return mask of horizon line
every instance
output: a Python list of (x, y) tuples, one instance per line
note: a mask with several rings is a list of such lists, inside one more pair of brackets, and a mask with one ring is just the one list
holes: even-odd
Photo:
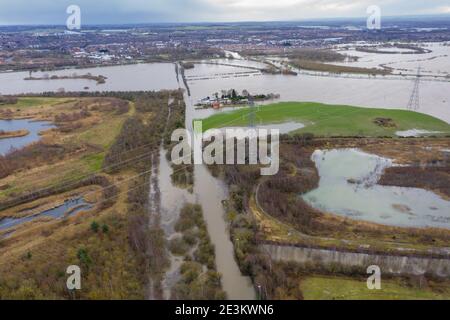
[[(349, 19), (350, 20), (360, 20), (364, 21), (368, 18), (364, 16), (351, 16), (345, 17), (340, 17), (304, 18), (288, 20), (252, 20), (230, 21), (189, 21), (173, 22), (169, 21), (153, 22), (120, 22), (96, 23), (98, 24), (90, 23), (86, 23), (82, 25), (93, 27), (98, 26), (116, 26), (121, 25), (121, 26), (144, 25), (177, 25), (200, 24), (237, 24), (260, 23), (287, 23), (304, 22), (327, 21), (336, 21)], [(427, 18), (450, 17), (450, 13), (441, 13), (437, 14), (416, 14), (394, 15), (387, 15), (383, 17), (383, 19), (408, 18)], [(35, 23), (25, 24), (0, 24), (0, 27), (65, 27), (65, 24), (53, 24)]]

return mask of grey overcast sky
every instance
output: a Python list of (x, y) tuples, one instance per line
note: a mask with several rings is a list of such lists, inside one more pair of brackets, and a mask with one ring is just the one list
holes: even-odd
[(0, 0), (0, 25), (13, 24), (64, 24), (67, 18), (66, 9), (71, 4), (80, 6), (82, 14), (82, 23), (89, 24), (133, 23), (170, 22), (202, 22), (286, 20), (345, 17), (361, 17), (366, 16), (366, 8), (371, 5), (377, 5), (381, 7), (383, 15), (411, 15), (450, 14), (450, 0)]

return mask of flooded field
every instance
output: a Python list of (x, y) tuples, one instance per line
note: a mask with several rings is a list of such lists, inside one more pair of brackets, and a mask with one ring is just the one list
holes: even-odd
[[(197, 202), (202, 206), (207, 227), (211, 240), (215, 247), (217, 271), (222, 274), (222, 282), (223, 288), (229, 299), (236, 300), (252, 300), (256, 298), (256, 293), (254, 289), (250, 278), (242, 275), (235, 259), (233, 245), (230, 239), (229, 232), (225, 218), (225, 211), (222, 202), (228, 198), (228, 191), (224, 182), (213, 177), (205, 165), (196, 165), (194, 168), (194, 193)], [(186, 111), (186, 128), (192, 131), (192, 121), (198, 118), (200, 111), (195, 109), (191, 99), (185, 93)]]
[[(233, 88), (240, 92), (245, 89), (254, 94), (275, 93), (281, 96), (278, 101), (311, 101), (332, 104), (342, 104), (366, 107), (397, 109), (406, 109), (415, 83), (410, 80), (385, 80), (381, 78), (371, 79), (355, 79), (324, 77), (309, 75), (288, 76), (263, 74), (255, 69), (266, 67), (263, 63), (254, 61), (233, 59), (219, 59), (196, 64), (194, 69), (186, 69), (186, 76), (191, 92), (190, 102), (192, 110), (199, 99), (210, 96), (216, 92)], [(176, 89), (180, 86), (176, 78), (174, 64), (158, 63), (93, 68), (87, 69), (71, 69), (49, 72), (48, 75), (66, 75), (90, 73), (107, 77), (106, 83), (97, 85), (95, 81), (84, 80), (80, 79), (27, 81), (22, 79), (30, 75), (26, 72), (0, 73), (0, 80), (1, 94), (36, 93), (41, 93), (45, 91), (57, 91), (63, 88), (67, 91), (127, 91)], [(421, 90), (420, 112), (432, 115), (450, 123), (450, 110), (447, 106), (450, 102), (450, 92), (447, 88), (449, 84), (444, 82), (428, 82), (421, 83)], [(209, 109), (196, 112), (196, 118), (204, 118), (218, 111)], [(443, 63), (440, 68), (450, 73), (450, 69)], [(35, 77), (43, 76), (43, 73), (32, 73)], [(409, 57), (413, 55), (403, 55)]]
[(242, 276), (234, 257), (234, 250), (233, 245), (229, 237), (229, 233), (225, 219), (225, 212), (222, 203), (228, 196), (225, 184), (211, 175), (206, 166), (202, 165), (195, 166), (195, 185), (194, 192), (205, 213), (205, 219), (208, 226), (208, 231), (216, 251), (216, 261), (218, 272), (222, 273), (222, 283), (224, 291), (227, 293), (229, 299), (234, 300), (250, 300), (255, 299), (256, 295), (253, 286), (249, 277)]
[[(169, 241), (178, 235), (174, 228), (184, 204), (188, 203), (195, 203), (195, 199), (194, 195), (183, 189), (177, 187), (172, 184), (171, 177), (173, 170), (166, 156), (166, 151), (162, 147), (160, 150), (159, 166), (158, 185), (160, 196), (160, 219), (161, 226), (165, 233), (167, 241)], [(179, 269), (184, 261), (183, 257), (176, 256), (169, 252), (168, 252), (171, 264), (162, 283), (165, 299), (170, 299), (171, 293), (171, 288), (176, 284), (180, 277)]]
[(14, 227), (19, 226), (23, 224), (37, 219), (43, 217), (50, 217), (56, 219), (61, 219), (67, 216), (72, 216), (78, 213), (92, 208), (92, 205), (88, 204), (81, 198), (72, 200), (66, 201), (63, 205), (44, 211), (38, 214), (25, 217), (21, 218), (5, 218), (0, 220), (0, 230), (5, 230)]
[(25, 136), (12, 138), (0, 139), (0, 155), (4, 155), (13, 149), (20, 149), (32, 143), (40, 140), (40, 132), (50, 129), (54, 127), (50, 122), (43, 121), (23, 120), (0, 120), (0, 130), (9, 131), (28, 130), (29, 134)]
[(34, 72), (32, 76), (38, 78), (49, 76), (63, 76), (84, 75), (89, 73), (95, 76), (103, 76), (107, 78), (105, 84), (97, 84), (96, 81), (81, 79), (34, 80), (23, 80), (30, 75), (28, 72), (22, 72), (0, 73), (0, 90), (2, 94), (36, 93), (49, 92), (56, 92), (63, 89), (68, 92), (81, 91), (91, 92), (100, 91), (131, 91), (152, 90), (177, 89), (178, 85), (176, 78), (174, 64), (168, 63), (155, 63), (151, 64), (138, 64), (82, 69), (69, 69), (47, 72)]
[(404, 227), (433, 227), (450, 229), (450, 203), (434, 193), (423, 189), (398, 187), (389, 187), (376, 185), (384, 169), (393, 165), (391, 160), (362, 152), (356, 149), (336, 149), (327, 151), (318, 150), (313, 155), (313, 159), (319, 171), (320, 177), (319, 188), (302, 196), (306, 201), (314, 207), (321, 210), (350, 218), (388, 225)]
[(382, 68), (383, 66), (393, 68), (393, 74), (416, 73), (419, 66), (421, 67), (421, 74), (429, 76), (446, 76), (450, 74), (450, 43), (445, 42), (441, 43), (430, 43), (422, 44), (421, 47), (432, 52), (420, 54), (401, 54), (393, 52), (410, 52), (410, 50), (397, 48), (381, 48), (382, 51), (392, 51), (392, 54), (380, 54), (357, 51), (354, 44), (346, 45), (341, 45), (337, 51), (350, 56), (359, 57), (358, 61), (338, 63), (335, 64), (367, 68)]
[[(246, 69), (221, 65), (197, 64), (195, 68), (186, 70), (186, 74), (191, 93), (190, 101), (193, 106), (199, 100), (222, 90), (236, 89), (239, 93), (246, 89), (253, 94), (273, 93), (281, 95), (279, 101), (311, 101), (332, 104), (340, 104), (367, 107), (393, 109), (406, 109), (414, 86), (414, 81), (410, 80), (374, 78), (361, 79), (325, 77), (303, 74), (296, 76), (275, 75), (263, 74), (259, 71), (244, 75), (240, 74), (230, 75), (230, 68), (238, 72)], [(450, 110), (448, 106), (450, 102), (450, 91), (447, 89), (450, 83), (425, 81), (421, 83), (420, 92), (421, 99), (419, 112), (431, 115), (450, 123)], [(204, 118), (221, 111), (210, 109), (195, 111), (196, 118)], [(235, 64), (253, 66), (253, 62), (249, 62), (245, 60), (232, 60)], [(200, 80), (188, 80), (201, 75), (218, 75)]]

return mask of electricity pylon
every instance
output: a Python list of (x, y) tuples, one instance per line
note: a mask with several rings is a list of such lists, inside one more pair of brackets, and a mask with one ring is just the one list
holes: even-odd
[(414, 83), (414, 87), (408, 104), (407, 109), (413, 111), (418, 111), (420, 108), (420, 83), (421, 71), (421, 67), (419, 67), (417, 72), (417, 76)]

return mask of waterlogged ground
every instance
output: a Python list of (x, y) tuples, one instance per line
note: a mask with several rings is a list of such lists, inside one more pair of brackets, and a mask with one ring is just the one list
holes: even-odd
[[(193, 113), (194, 106), (199, 99), (233, 88), (240, 92), (245, 89), (254, 94), (273, 93), (282, 95), (278, 101), (313, 101), (332, 104), (340, 104), (389, 109), (406, 109), (415, 83), (411, 80), (384, 80), (380, 77), (376, 79), (352, 79), (314, 76), (308, 75), (291, 76), (263, 74), (254, 68), (263, 68), (267, 65), (255, 61), (232, 59), (220, 59), (196, 64), (194, 69), (185, 70), (191, 93), (189, 113)], [(29, 72), (0, 73), (0, 87), (3, 94), (36, 93), (61, 90), (70, 91), (129, 91), (175, 89), (180, 88), (176, 76), (174, 64), (164, 63), (155, 63), (81, 69), (70, 69), (48, 72), (48, 76), (70, 76), (76, 73), (80, 75), (88, 73), (107, 77), (106, 84), (98, 84), (94, 81), (79, 79), (27, 81), (23, 79), (29, 76)], [(450, 123), (450, 110), (448, 106), (450, 99), (450, 90), (448, 90), (448, 82), (428, 82), (421, 83), (420, 112), (432, 115)], [(201, 110), (193, 118), (204, 118), (221, 111)], [(390, 62), (389, 55), (382, 55), (383, 62)], [(445, 64), (439, 64), (445, 72), (450, 72)], [(38, 72), (32, 76), (43, 77), (46, 73)], [(403, 55), (410, 59), (417, 59), (416, 55)], [(418, 64), (413, 62), (414, 70)], [(434, 63), (440, 60), (430, 60)]]
[(302, 196), (306, 201), (315, 208), (353, 219), (363, 220), (388, 225), (404, 227), (434, 227), (450, 229), (450, 203), (434, 193), (423, 189), (398, 187), (387, 187), (376, 184), (384, 169), (392, 165), (391, 160), (362, 152), (356, 149), (335, 149), (327, 151), (318, 150), (313, 155), (313, 159), (319, 171), (320, 177), (319, 188)]
[(36, 142), (40, 140), (39, 132), (43, 131), (48, 130), (54, 127), (48, 122), (43, 121), (21, 120), (0, 120), (0, 130), (9, 131), (28, 130), (29, 134), (25, 136), (21, 137), (17, 137), (4, 139), (0, 139), (0, 155), (4, 155), (13, 149), (20, 149), (31, 143)]
[(0, 231), (15, 227), (42, 217), (50, 217), (56, 219), (60, 219), (66, 216), (67, 213), (70, 212), (69, 216), (72, 216), (81, 211), (91, 209), (92, 205), (88, 204), (81, 198), (72, 200), (66, 201), (63, 205), (44, 211), (36, 215), (19, 218), (5, 218), (0, 220)]
[[(386, 109), (406, 109), (414, 86), (414, 80), (391, 79), (384, 77), (361, 79), (325, 77), (301, 74), (297, 76), (271, 75), (243, 68), (200, 63), (193, 69), (186, 70), (186, 75), (191, 93), (190, 104), (194, 105), (201, 99), (223, 90), (235, 89), (239, 92), (246, 90), (253, 94), (273, 93), (280, 94), (280, 99), (276, 102), (307, 101), (312, 101), (330, 104), (337, 104)], [(448, 106), (450, 98), (449, 82), (441, 82), (423, 81), (420, 88), (420, 108), (418, 112), (430, 115), (450, 123), (450, 110)], [(209, 109), (200, 111), (187, 110), (188, 113), (195, 113), (195, 119), (205, 118), (222, 111)], [(255, 67), (255, 62), (246, 60), (229, 60), (229, 64), (251, 67)], [(417, 59), (416, 55), (403, 55), (413, 59)], [(413, 63), (416, 70), (418, 63)]]
[(432, 52), (421, 54), (395, 54), (395, 52), (408, 52), (408, 49), (390, 48), (381, 48), (382, 51), (392, 51), (392, 54), (380, 54), (357, 51), (353, 44), (339, 46), (338, 51), (349, 56), (359, 57), (358, 61), (351, 61), (339, 63), (333, 63), (336, 64), (367, 68), (381, 68), (384, 66), (394, 69), (393, 74), (412, 74), (416, 73), (419, 66), (423, 75), (432, 76), (439, 76), (444, 77), (450, 74), (450, 43), (446, 42), (440, 43), (429, 43), (421, 44), (422, 47)]
[(30, 76), (28, 72), (22, 72), (0, 73), (0, 86), (2, 94), (38, 93), (47, 92), (54, 92), (62, 90), (74, 92), (83, 91), (89, 92), (102, 91), (130, 91), (175, 89), (179, 88), (176, 79), (174, 63), (151, 63), (149, 64), (138, 64), (80, 69), (68, 69), (46, 72), (36, 72), (31, 75), (38, 78), (47, 76), (68, 76), (90, 74), (97, 76), (101, 75), (106, 77), (106, 83), (102, 84), (98, 84), (94, 81), (83, 79), (65, 79), (32, 81), (23, 79)]

